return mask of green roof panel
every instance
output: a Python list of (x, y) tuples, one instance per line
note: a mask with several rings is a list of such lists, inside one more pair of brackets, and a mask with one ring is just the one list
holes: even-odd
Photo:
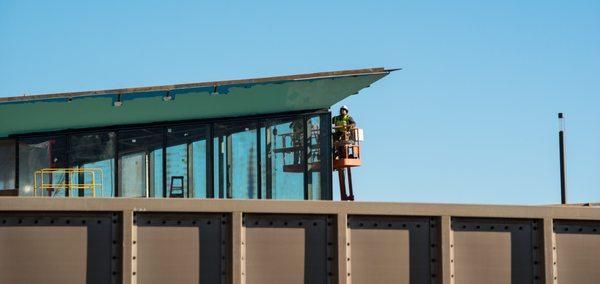
[(391, 72), (382, 68), (363, 69), (244, 80), (185, 84), (137, 88), (5, 98), (0, 98), (0, 137), (6, 137), (10, 135), (70, 129), (97, 127), (116, 125), (242, 116), (327, 108), (347, 97), (358, 92)]

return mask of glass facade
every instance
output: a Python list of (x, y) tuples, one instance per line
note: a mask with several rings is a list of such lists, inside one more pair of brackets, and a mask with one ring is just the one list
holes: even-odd
[(261, 141), (261, 177), (262, 187), (265, 196), (270, 199), (304, 199), (304, 169), (305, 161), (302, 157), (304, 156), (304, 146), (305, 132), (304, 128), (303, 117), (294, 117), (287, 119), (281, 119), (267, 120), (263, 121), (260, 131)]
[(118, 134), (118, 177), (120, 193), (119, 196), (128, 197), (163, 197), (163, 165), (162, 161), (163, 153), (163, 128), (157, 127), (153, 128), (145, 128), (121, 131)]
[(215, 191), (219, 197), (241, 199), (252, 199), (258, 197), (257, 170), (257, 123), (254, 121), (238, 121), (240, 122), (218, 123), (214, 125), (214, 136), (213, 140), (214, 150), (214, 155)]
[[(76, 169), (88, 169), (92, 172), (80, 172), (70, 180), (80, 184), (87, 184), (92, 182), (91, 178), (100, 179), (100, 186), (96, 190), (96, 197), (110, 197), (115, 196), (114, 187), (115, 162), (114, 158), (116, 143), (116, 132), (105, 132), (99, 133), (71, 135), (69, 139), (68, 158), (69, 156), (69, 167)], [(91, 196), (90, 190), (80, 189), (77, 192), (77, 196)]]
[(210, 136), (210, 125), (194, 125), (190, 126), (167, 127), (167, 146), (166, 150), (167, 154), (166, 164), (167, 180), (167, 198), (173, 194), (177, 195), (180, 190), (183, 197), (205, 198), (210, 197), (207, 191), (207, 143)]
[(15, 181), (16, 177), (16, 173), (15, 169), (16, 163), (16, 144), (14, 140), (0, 140), (0, 190), (9, 189), (16, 189), (16, 185)]
[(331, 148), (330, 144), (331, 138), (330, 133), (331, 124), (329, 116), (316, 116), (309, 116), (306, 121), (306, 132), (308, 137), (306, 141), (307, 147), (306, 159), (307, 163), (306, 199), (332, 199), (331, 192)]
[[(33, 196), (35, 187), (34, 176), (35, 172), (42, 169), (53, 168), (66, 168), (67, 164), (67, 140), (66, 136), (51, 136), (49, 137), (39, 137), (35, 138), (19, 139), (19, 196)], [(65, 184), (71, 179), (67, 174), (61, 173), (52, 173), (43, 177), (46, 183), (53, 184)], [(43, 192), (39, 191), (35, 192), (39, 195), (64, 196), (69, 196), (69, 191), (49, 189)]]
[[(44, 195), (77, 197), (91, 196), (92, 192), (87, 188), (77, 188), (92, 181), (89, 171), (101, 172), (103, 176), (94, 178), (102, 186), (95, 191), (97, 197), (211, 198), (256, 199), (331, 199), (330, 114), (326, 112), (307, 114), (300, 114), (194, 123), (125, 127), (117, 127), (101, 131), (82, 131), (42, 137), (17, 136), (18, 152), (13, 143), (0, 141), (0, 161), (13, 166), (0, 166), (0, 189), (18, 186), (20, 196), (32, 196), (35, 185), (34, 173), (42, 169), (68, 169), (70, 173), (58, 172), (45, 175), (44, 183), (73, 185), (76, 189), (71, 191), (46, 189)], [(14, 165), (18, 165), (18, 171), (14, 171)], [(19, 183), (14, 184), (16, 175)]]

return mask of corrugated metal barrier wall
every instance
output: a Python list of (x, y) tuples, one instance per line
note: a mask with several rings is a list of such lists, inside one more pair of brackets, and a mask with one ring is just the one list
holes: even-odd
[(161, 199), (23, 198), (0, 198), (0, 283), (309, 283), (600, 283), (600, 208), (548, 206), (507, 206), (340, 202), (314, 201), (266, 201)]

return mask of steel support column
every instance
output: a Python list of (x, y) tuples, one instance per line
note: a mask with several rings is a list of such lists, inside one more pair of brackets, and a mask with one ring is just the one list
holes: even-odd
[(454, 279), (453, 264), (454, 260), (453, 253), (453, 245), (451, 223), (451, 216), (441, 216), (440, 228), (441, 238), (441, 264), (442, 262), (441, 271), (441, 275), (442, 283), (447, 284), (454, 283)]
[(556, 249), (556, 245), (555, 236), (553, 228), (553, 218), (543, 218), (543, 228), (544, 264), (544, 273), (545, 283), (557, 283)]
[(130, 284), (137, 283), (137, 276), (136, 278), (137, 270), (137, 231), (136, 227), (134, 223), (134, 214), (133, 210), (126, 210), (122, 211), (123, 217), (123, 228), (122, 232), (123, 236), (122, 243), (122, 254), (123, 258), (122, 263), (122, 279), (123, 283)]
[(240, 284), (245, 283), (244, 254), (244, 250), (245, 242), (244, 238), (243, 217), (241, 212), (233, 212), (232, 215), (232, 231), (231, 229), (232, 235), (232, 265), (231, 269), (232, 273), (232, 279), (234, 284)]
[(350, 278), (350, 269), (351, 265), (350, 252), (350, 240), (348, 228), (348, 217), (346, 213), (337, 214), (336, 223), (337, 221), (337, 242), (338, 274), (338, 283), (343, 284), (351, 283)]

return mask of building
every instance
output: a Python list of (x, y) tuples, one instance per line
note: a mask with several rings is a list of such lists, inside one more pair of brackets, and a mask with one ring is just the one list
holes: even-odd
[(201, 198), (331, 200), (331, 105), (357, 92), (392, 72), (381, 68), (365, 69), (254, 79), (44, 95), (0, 98), (0, 149), (2, 164), (0, 168), (0, 190), (8, 190), (19, 196), (49, 196), (145, 197), (162, 198), (174, 197)]

